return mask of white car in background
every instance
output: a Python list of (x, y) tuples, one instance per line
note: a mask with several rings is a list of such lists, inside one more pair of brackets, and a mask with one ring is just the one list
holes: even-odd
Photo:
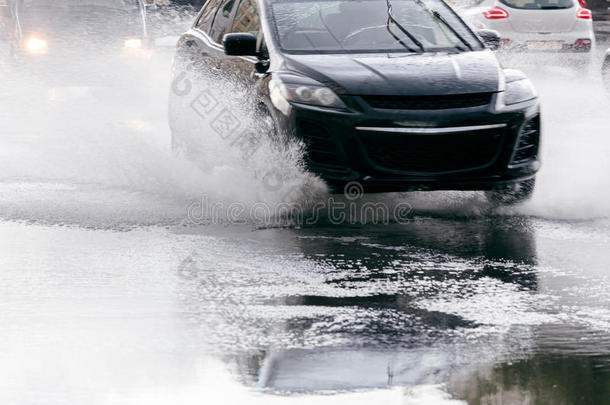
[(520, 51), (525, 51), (529, 53), (537, 53), (560, 54), (560, 57), (588, 62), (595, 43), (592, 21), (592, 12), (585, 7), (584, 0), (483, 0), (473, 9), (466, 13), (468, 21), (478, 28), (485, 28), (498, 31), (501, 37), (500, 48), (505, 50)]

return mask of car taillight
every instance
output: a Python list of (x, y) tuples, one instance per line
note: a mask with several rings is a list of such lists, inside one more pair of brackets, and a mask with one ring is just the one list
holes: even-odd
[(584, 8), (579, 7), (576, 14), (577, 18), (586, 19), (592, 19), (592, 14), (591, 10)]
[(495, 8), (490, 8), (490, 9), (483, 12), (483, 15), (489, 20), (499, 20), (503, 18), (508, 18), (508, 11), (507, 11), (502, 8), (498, 7), (493, 7)]
[(490, 9), (483, 12), (484, 17), (488, 19), (501, 19), (508, 18), (509, 16), (508, 12), (505, 10), (499, 7), (494, 7)]
[(589, 39), (577, 39), (574, 44), (574, 47), (577, 48), (590, 48), (592, 44), (592, 41)]
[(586, 8), (587, 7), (586, 0), (578, 0), (580, 6), (584, 8)]

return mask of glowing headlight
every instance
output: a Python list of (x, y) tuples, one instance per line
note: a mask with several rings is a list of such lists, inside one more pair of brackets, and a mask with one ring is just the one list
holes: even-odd
[(126, 39), (124, 43), (124, 47), (130, 49), (138, 49), (142, 48), (142, 40), (140, 39)]
[(26, 50), (31, 53), (35, 53), (39, 54), (46, 53), (48, 50), (48, 45), (47, 40), (36, 37), (32, 37), (27, 40), (26, 45)]
[(525, 75), (519, 71), (507, 69), (505, 71), (506, 79), (505, 90), (499, 94), (498, 102), (502, 105), (510, 105), (534, 99), (537, 97), (537, 93), (533, 85), (529, 79), (527, 79)]
[(337, 95), (330, 89), (321, 85), (299, 84), (284, 83), (277, 78), (275, 78), (269, 83), (271, 99), (281, 112), (287, 110), (288, 106), (288, 101), (305, 104), (335, 108), (346, 108), (345, 105)]

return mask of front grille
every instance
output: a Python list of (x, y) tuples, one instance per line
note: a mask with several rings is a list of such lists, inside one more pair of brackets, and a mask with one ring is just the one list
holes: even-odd
[(494, 129), (476, 130), (466, 132), (438, 134), (423, 134), (391, 133), (364, 131), (359, 134), (367, 155), (375, 165), (383, 169), (394, 171), (425, 173), (441, 173), (472, 170), (485, 167), (491, 165), (498, 156), (504, 137), (505, 128), (492, 128)]
[(511, 164), (518, 164), (526, 162), (536, 157), (538, 152), (540, 125), (539, 117), (537, 117), (524, 124), (520, 131), (517, 146), (516, 146), (514, 155), (511, 161)]
[(342, 167), (340, 157), (338, 153), (336, 144), (325, 127), (315, 122), (304, 120), (300, 120), (297, 125), (300, 135), (306, 146), (306, 157), (308, 161), (333, 168), (337, 168)]
[(381, 109), (404, 110), (436, 110), (473, 107), (488, 105), (491, 101), (493, 93), (476, 93), (474, 94), (440, 95), (434, 96), (362, 96), (365, 102), (374, 108)]

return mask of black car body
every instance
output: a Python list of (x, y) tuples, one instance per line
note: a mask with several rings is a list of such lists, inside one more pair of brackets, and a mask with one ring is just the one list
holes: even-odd
[[(361, 1), (339, 0), (208, 0), (194, 24), (179, 40), (176, 61), (176, 76), (188, 63), (204, 72), (202, 80), (214, 80), (219, 71), (244, 83), (254, 91), (258, 102), (265, 107), (280, 132), (302, 139), (307, 148), (305, 156), (308, 168), (337, 190), (348, 182), (357, 181), (369, 192), (452, 189), (467, 190), (505, 190), (525, 185), (529, 196), (539, 165), (540, 120), (538, 100), (530, 83), (521, 72), (502, 69), (495, 56), (442, 0), (369, 0)], [(174, 131), (174, 144), (184, 143), (180, 129), (181, 115), (174, 95), (170, 101), (170, 123)], [(484, 32), (492, 40), (497, 37)]]

